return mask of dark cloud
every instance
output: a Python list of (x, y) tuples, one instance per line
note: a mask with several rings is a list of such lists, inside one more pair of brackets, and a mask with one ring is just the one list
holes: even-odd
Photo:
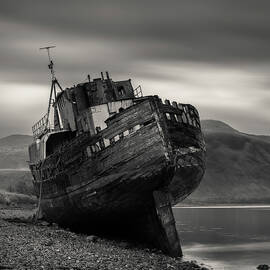
[(7, 21), (22, 25), (26, 28), (34, 26), (42, 32), (47, 31), (58, 37), (67, 36), (71, 39), (81, 38), (85, 39), (100, 38), (119, 41), (122, 47), (129, 46), (134, 47), (136, 56), (145, 59), (159, 59), (213, 61), (264, 61), (270, 58), (270, 51), (268, 50), (270, 43), (270, 18), (269, 14), (270, 2), (262, 0), (258, 2), (252, 0), (228, 1), (215, 0), (197, 1), (142, 1), (54, 1), (15, 1), (11, 0), (1, 4), (0, 15)]
[[(100, 71), (110, 70), (115, 79), (135, 78), (134, 85), (146, 83), (146, 94), (152, 94), (154, 90), (161, 95), (175, 96), (199, 106), (202, 110), (202, 116), (223, 119), (237, 124), (241, 128), (258, 132), (266, 132), (265, 126), (267, 115), (269, 81), (267, 75), (270, 71), (270, 18), (269, 14), (270, 2), (266, 0), (255, 1), (251, 0), (203, 0), (173, 0), (167, 1), (159, 0), (138, 1), (117, 0), (109, 1), (80, 0), (74, 1), (68, 0), (48, 1), (30, 0), (9, 0), (0, 2), (0, 91), (4, 92), (10, 83), (14, 89), (21, 86), (21, 97), (27, 93), (27, 87), (31, 85), (41, 92), (47, 87), (50, 78), (46, 69), (47, 61), (45, 52), (40, 52), (37, 48), (48, 45), (57, 45), (53, 52), (57, 74), (64, 87), (84, 81), (88, 73), (96, 77)], [(4, 116), (0, 118), (1, 131), (6, 127), (6, 134), (15, 128), (25, 131), (25, 122), (28, 116), (18, 109), (24, 120), (19, 120), (19, 113), (13, 115), (13, 122), (6, 123)], [(260, 106), (265, 113), (256, 112), (254, 123), (248, 124), (248, 119), (242, 119), (251, 108), (252, 94), (257, 102), (254, 106)], [(29, 101), (29, 109), (33, 110), (32, 117), (42, 112)], [(219, 102), (220, 95), (223, 106), (213, 106), (213, 103)], [(234, 108), (229, 107), (233, 98)], [(2, 108), (0, 112), (2, 115), (7, 112)], [(236, 108), (236, 97), (240, 108)], [(237, 113), (238, 117), (233, 120), (233, 115)], [(28, 125), (34, 120), (29, 118)], [(20, 103), (15, 105), (24, 108)], [(231, 114), (228, 118), (228, 110)]]

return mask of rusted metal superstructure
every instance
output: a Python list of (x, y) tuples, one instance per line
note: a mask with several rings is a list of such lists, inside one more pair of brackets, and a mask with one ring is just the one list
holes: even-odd
[(171, 207), (185, 198), (199, 185), (205, 170), (205, 145), (200, 126), (199, 114), (192, 105), (160, 100), (158, 96), (142, 96), (141, 87), (134, 91), (130, 80), (113, 81), (107, 71), (105, 76), (101, 72), (101, 77), (93, 80), (88, 75), (88, 81), (62, 91), (57, 94), (53, 104), (54, 112), (53, 128), (44, 125), (44, 119), (33, 128), (34, 142), (29, 146), (30, 164), (35, 190), (40, 202), (43, 215), (48, 220), (76, 230), (84, 229), (93, 233), (113, 231), (141, 236), (171, 256), (181, 256), (181, 249)]

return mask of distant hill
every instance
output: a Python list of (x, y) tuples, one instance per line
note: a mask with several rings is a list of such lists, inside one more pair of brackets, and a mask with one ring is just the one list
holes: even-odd
[(12, 135), (0, 139), (0, 189), (8, 191), (29, 194), (33, 193), (32, 179), (29, 171), (27, 162), (28, 158), (28, 146), (33, 140), (31, 136), (25, 135)]
[(202, 120), (201, 122), (201, 126), (204, 133), (213, 132), (218, 133), (216, 132), (231, 133), (241, 133), (227, 124), (221, 121), (215, 120)]
[(31, 136), (27, 135), (12, 135), (0, 139), (0, 169), (18, 169), (27, 168), (28, 166), (27, 162), (28, 158), (28, 146), (33, 140)]
[(245, 134), (238, 131), (226, 124), (220, 121), (208, 120), (202, 121), (202, 129), (204, 133), (207, 149), (207, 169), (203, 180), (199, 187), (185, 202), (202, 203), (270, 203), (270, 136), (260, 136)]
[(26, 147), (33, 141), (33, 137), (29, 135), (25, 135), (15, 134), (17, 135), (12, 135), (5, 137), (1, 138), (0, 141), (0, 147), (14, 147), (18, 148), (22, 147)]

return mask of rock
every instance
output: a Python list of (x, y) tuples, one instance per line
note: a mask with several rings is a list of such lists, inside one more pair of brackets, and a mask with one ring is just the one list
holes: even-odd
[(129, 248), (130, 247), (130, 243), (126, 242), (122, 241), (124, 242), (120, 242), (119, 245), (121, 248)]
[(96, 242), (98, 238), (96, 237), (98, 236), (92, 235), (88, 236), (86, 238), (87, 241), (92, 242)]
[(49, 223), (46, 221), (42, 221), (38, 223), (40, 224), (38, 225), (45, 226), (49, 226)]
[(262, 270), (268, 270), (270, 268), (269, 265), (263, 264), (262, 264), (258, 266), (257, 269)]
[(46, 242), (45, 243), (46, 246), (52, 246), (54, 243), (51, 239)]

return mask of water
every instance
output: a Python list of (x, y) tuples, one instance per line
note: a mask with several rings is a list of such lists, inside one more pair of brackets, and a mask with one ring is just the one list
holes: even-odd
[(177, 229), (179, 233), (184, 256), (188, 259), (194, 259), (207, 265), (211, 266), (215, 269), (226, 270), (256, 269), (259, 264), (266, 264), (270, 265), (270, 206), (248, 206), (244, 207), (210, 207), (188, 208), (173, 208)]
[(0, 168), (0, 172), (8, 172), (23, 171), (23, 172), (26, 171), (30, 171), (29, 168), (16, 168), (18, 169), (10, 168)]

